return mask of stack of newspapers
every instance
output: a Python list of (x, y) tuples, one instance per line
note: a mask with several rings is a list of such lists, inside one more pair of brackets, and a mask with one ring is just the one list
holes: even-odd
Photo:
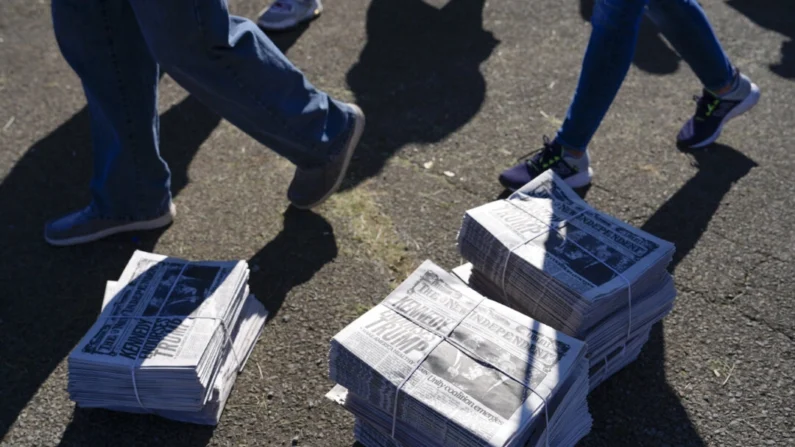
[(587, 406), (588, 364), (583, 343), (500, 304), (487, 299), (465, 285), (462, 281), (429, 261), (425, 262), (382, 302), (345, 328), (332, 339), (330, 351), (330, 378), (338, 384), (326, 396), (356, 415), (355, 437), (368, 447), (398, 446), (572, 446), (590, 431), (592, 421)]
[(458, 238), (459, 251), (468, 262), (453, 272), (479, 292), (554, 328), (586, 342), (591, 370), (591, 389), (637, 358), (648, 337), (652, 326), (671, 311), (676, 294), (673, 281), (666, 269), (674, 253), (674, 245), (594, 209), (586, 203), (554, 173), (549, 170), (504, 200), (496, 201), (467, 211)]
[(118, 411), (155, 414), (174, 420), (209, 425), (217, 425), (238, 374), (244, 366), (265, 323), (267, 311), (248, 290), (248, 265), (245, 261), (222, 262), (191, 262), (136, 250), (118, 281), (107, 283), (103, 309), (96, 322), (68, 357), (68, 390), (71, 399), (84, 408), (105, 408)]

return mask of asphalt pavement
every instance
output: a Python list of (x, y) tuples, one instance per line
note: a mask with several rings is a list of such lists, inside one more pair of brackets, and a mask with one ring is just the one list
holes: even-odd
[[(89, 121), (81, 85), (60, 54), (53, 35), (48, 1), (3, 0), (0, 5), (0, 445), (6, 446), (206, 446), (351, 446), (353, 418), (322, 398), (331, 385), (327, 378), (328, 339), (384, 296), (425, 258), (451, 269), (461, 262), (454, 243), (464, 211), (499, 196), (498, 173), (556, 131), (572, 94), (589, 33), (592, 2), (541, 0), (327, 0), (325, 14), (308, 26), (273, 38), (315, 85), (341, 99), (358, 102), (368, 116), (368, 126), (344, 190), (312, 213), (289, 209), (285, 193), (293, 167), (206, 108), (166, 76), (161, 83), (161, 152), (172, 168), (177, 220), (165, 230), (120, 236), (80, 247), (54, 249), (41, 239), (44, 221), (86, 204), (91, 166)], [(795, 7), (790, 0), (703, 0), (703, 4), (733, 61), (762, 88), (762, 99), (753, 111), (728, 125), (717, 145), (696, 153), (679, 152), (674, 143), (679, 128), (696, 107), (691, 98), (701, 89), (689, 68), (645, 20), (632, 70), (591, 146), (595, 182), (585, 198), (596, 207), (677, 244), (672, 270), (680, 293), (673, 313), (657, 327), (639, 359), (594, 391), (589, 401), (595, 424), (582, 446), (795, 446), (795, 222), (795, 157)], [(217, 428), (192, 426), (145, 416), (76, 409), (66, 394), (66, 356), (98, 315), (105, 281), (117, 278), (135, 248), (190, 259), (246, 259), (252, 266), (251, 288), (273, 313)], [(230, 3), (233, 13), (253, 18), (265, 4), (239, 0)]]

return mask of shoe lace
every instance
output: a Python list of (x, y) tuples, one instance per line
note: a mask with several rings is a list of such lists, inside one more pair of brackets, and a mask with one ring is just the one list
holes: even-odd
[(554, 162), (556, 157), (560, 160), (560, 150), (552, 145), (552, 143), (548, 137), (544, 135), (543, 140), (543, 147), (532, 151), (518, 158), (518, 161), (525, 161), (530, 165), (540, 170), (545, 169), (553, 162)]
[(711, 116), (721, 102), (721, 99), (705, 91), (703, 96), (694, 95), (693, 99), (697, 104), (695, 118), (699, 120), (703, 120), (708, 117)]

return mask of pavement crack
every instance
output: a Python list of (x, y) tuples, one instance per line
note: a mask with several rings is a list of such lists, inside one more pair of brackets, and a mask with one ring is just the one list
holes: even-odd
[(781, 262), (789, 262), (782, 258), (781, 258), (774, 254), (757, 248), (749, 245), (747, 243), (733, 239), (720, 232), (715, 230), (711, 230), (712, 234), (726, 241), (739, 246), (753, 253), (766, 257), (765, 261), (773, 260)]
[(740, 308), (738, 313), (753, 322), (763, 324), (772, 331), (787, 338), (791, 342), (795, 343), (795, 335), (791, 335), (782, 330), (776, 325), (771, 323), (766, 319), (756, 315), (754, 315)]

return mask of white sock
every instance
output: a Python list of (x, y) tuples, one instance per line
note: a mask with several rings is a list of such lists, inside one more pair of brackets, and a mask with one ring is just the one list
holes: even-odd
[(738, 76), (735, 77), (733, 88), (728, 92), (722, 95), (715, 95), (722, 99), (736, 101), (742, 100), (750, 94), (751, 90), (751, 80), (741, 73), (738, 73)]

